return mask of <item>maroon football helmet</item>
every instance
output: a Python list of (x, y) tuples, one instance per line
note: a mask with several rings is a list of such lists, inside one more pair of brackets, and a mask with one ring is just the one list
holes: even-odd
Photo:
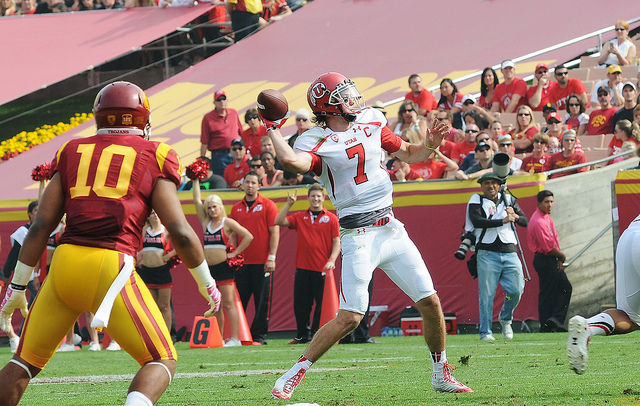
[(343, 116), (348, 119), (348, 116), (353, 116), (365, 107), (364, 97), (359, 92), (352, 81), (340, 73), (334, 72), (330, 72), (322, 75), (315, 80), (309, 88), (307, 97), (309, 106), (315, 115), (338, 115)]
[(150, 109), (147, 97), (143, 90), (139, 87), (129, 82), (121, 81), (117, 81), (106, 86), (97, 94), (94, 104), (93, 111), (97, 128), (100, 129), (105, 127), (112, 128), (137, 128), (143, 131), (143, 137), (148, 138), (150, 131)]

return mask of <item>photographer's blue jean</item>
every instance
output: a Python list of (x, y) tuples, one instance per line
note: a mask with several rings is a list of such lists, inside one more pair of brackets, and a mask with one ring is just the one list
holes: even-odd
[(499, 315), (499, 321), (511, 321), (513, 317), (513, 313), (521, 298), (524, 288), (525, 283), (523, 275), (522, 265), (516, 253), (505, 253), (483, 250), (477, 250), (480, 323), (480, 336), (481, 338), (492, 333), (491, 328), (492, 324), (494, 299), (498, 282), (501, 286), (505, 293), (505, 300)]

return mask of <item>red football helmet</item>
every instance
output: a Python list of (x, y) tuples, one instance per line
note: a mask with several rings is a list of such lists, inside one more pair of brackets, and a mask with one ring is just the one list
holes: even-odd
[(136, 85), (129, 82), (121, 81), (117, 81), (106, 86), (97, 94), (94, 104), (93, 111), (97, 128), (100, 129), (104, 127), (117, 128), (137, 128), (143, 131), (143, 137), (148, 138), (150, 131), (150, 109), (148, 100), (146, 95), (142, 89)]
[(349, 115), (353, 115), (361, 110), (365, 107), (364, 97), (359, 92), (352, 81), (340, 73), (334, 72), (330, 72), (322, 75), (315, 80), (309, 88), (307, 97), (309, 106), (315, 115), (339, 115), (344, 116)]

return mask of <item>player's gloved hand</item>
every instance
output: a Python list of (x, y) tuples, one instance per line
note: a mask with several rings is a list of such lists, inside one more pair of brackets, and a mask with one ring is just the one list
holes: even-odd
[[(205, 312), (204, 317), (210, 317), (220, 309), (221, 301), (221, 294), (214, 281), (214, 284), (206, 288), (206, 295), (205, 297), (209, 299), (209, 304), (211, 308)], [(201, 292), (202, 294), (202, 289)]]
[(11, 320), (15, 309), (19, 309), (24, 317), (26, 318), (28, 313), (26, 294), (26, 285), (23, 289), (15, 288), (16, 285), (11, 284), (7, 289), (6, 294), (0, 306), (0, 329), (7, 333), (12, 329)]
[(260, 111), (260, 109), (258, 109), (258, 113), (266, 128), (269, 129), (279, 129), (285, 124), (287, 120), (290, 116), (290, 112), (286, 112), (288, 113), (282, 118), (278, 120), (272, 121), (269, 120), (263, 117)]

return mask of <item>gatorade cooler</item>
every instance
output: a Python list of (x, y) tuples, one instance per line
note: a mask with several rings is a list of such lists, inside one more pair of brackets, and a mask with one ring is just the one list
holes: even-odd
[(369, 310), (369, 318), (368, 322), (370, 335), (379, 337), (381, 334), (381, 330), (388, 325), (388, 305), (383, 305), (381, 306), (371, 306)]

